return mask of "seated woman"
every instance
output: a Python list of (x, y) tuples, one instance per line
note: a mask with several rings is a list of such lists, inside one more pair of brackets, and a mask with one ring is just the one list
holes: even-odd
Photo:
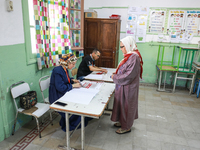
[[(71, 69), (76, 66), (75, 65), (77, 60), (76, 56), (73, 54), (69, 54), (62, 56), (59, 61), (60, 66), (56, 66), (53, 70), (51, 75), (49, 91), (49, 101), (51, 104), (53, 103), (61, 97), (67, 92), (73, 89), (73, 88), (77, 88), (81, 87), (79, 81), (72, 78), (70, 78), (69, 74), (68, 69)], [(79, 124), (81, 120), (81, 116), (73, 115), (72, 115), (69, 120), (69, 129), (70, 131), (75, 129), (78, 124)], [(61, 116), (60, 125), (63, 131), (67, 131), (66, 130), (65, 113), (63, 113), (59, 112), (59, 113)], [(85, 126), (86, 126), (88, 122), (88, 118), (85, 118)], [(80, 126), (79, 127), (80, 129)]]

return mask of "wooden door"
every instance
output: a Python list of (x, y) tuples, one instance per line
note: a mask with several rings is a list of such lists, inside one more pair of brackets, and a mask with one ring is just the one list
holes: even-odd
[(120, 20), (115, 19), (111, 19), (91, 18), (86, 18), (84, 24), (84, 54), (85, 56), (91, 53), (94, 48), (98, 48), (101, 52), (101, 54), (100, 58), (96, 61), (95, 62), (96, 66), (100, 67), (115, 68), (117, 67), (118, 61), (118, 51), (119, 45), (120, 25)]
[(107, 19), (109, 20), (101, 20), (100, 33), (100, 42), (101, 58), (100, 57), (99, 61), (101, 67), (114, 68), (115, 66), (116, 52), (117, 46), (116, 48), (117, 30), (117, 20)]
[(99, 44), (99, 28), (100, 30), (99, 26), (100, 22), (97, 20), (89, 19), (85, 19), (85, 22), (84, 27), (85, 25), (84, 32), (84, 54), (85, 56), (91, 53), (92, 53), (92, 51), (96, 48), (98, 48), (99, 50), (98, 44), (99, 46), (98, 42)]

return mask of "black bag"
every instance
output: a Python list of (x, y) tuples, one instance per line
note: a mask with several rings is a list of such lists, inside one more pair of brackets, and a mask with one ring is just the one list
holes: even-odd
[(37, 104), (37, 95), (36, 91), (30, 91), (28, 92), (26, 93), (28, 94), (24, 94), (20, 96), (20, 104), (21, 108), (26, 109), (26, 110), (29, 109)]

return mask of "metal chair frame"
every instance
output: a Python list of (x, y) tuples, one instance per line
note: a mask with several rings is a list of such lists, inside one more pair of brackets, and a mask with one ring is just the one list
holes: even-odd
[[(23, 81), (21, 81), (16, 83), (15, 83), (10, 86), (11, 93), (13, 98), (14, 104), (16, 108), (16, 113), (12, 135), (14, 135), (15, 129), (18, 113), (20, 113), (30, 116), (34, 117), (36, 120), (39, 136), (39, 138), (41, 138), (41, 134), (39, 124), (38, 118), (39, 118), (47, 112), (50, 108), (49, 109), (49, 104), (42, 103), (38, 103), (35, 105), (38, 109), (32, 112), (33, 113), (28, 112), (22, 108), (18, 108), (16, 101), (16, 97), (17, 98), (21, 95), (29, 91), (30, 91), (30, 89), (29, 84)], [(50, 111), (50, 118), (52, 124), (52, 116)], [(30, 110), (33, 108), (29, 109)]]

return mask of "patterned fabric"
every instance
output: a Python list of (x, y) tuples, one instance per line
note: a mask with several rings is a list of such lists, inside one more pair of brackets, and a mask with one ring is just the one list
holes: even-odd
[(71, 50), (71, 46), (69, 33), (68, 8), (68, 0), (33, 0), (34, 10), (34, 15), (36, 26), (36, 45), (37, 55), (38, 69), (40, 70), (45, 67), (49, 68), (50, 67), (58, 65), (58, 60), (65, 54), (72, 53), (76, 55), (80, 53), (79, 52), (73, 51)]
[(60, 57), (59, 64), (61, 65), (68, 66), (68, 63), (71, 63), (77, 61), (77, 57), (73, 54), (66, 54), (68, 55), (63, 55), (61, 59)]

